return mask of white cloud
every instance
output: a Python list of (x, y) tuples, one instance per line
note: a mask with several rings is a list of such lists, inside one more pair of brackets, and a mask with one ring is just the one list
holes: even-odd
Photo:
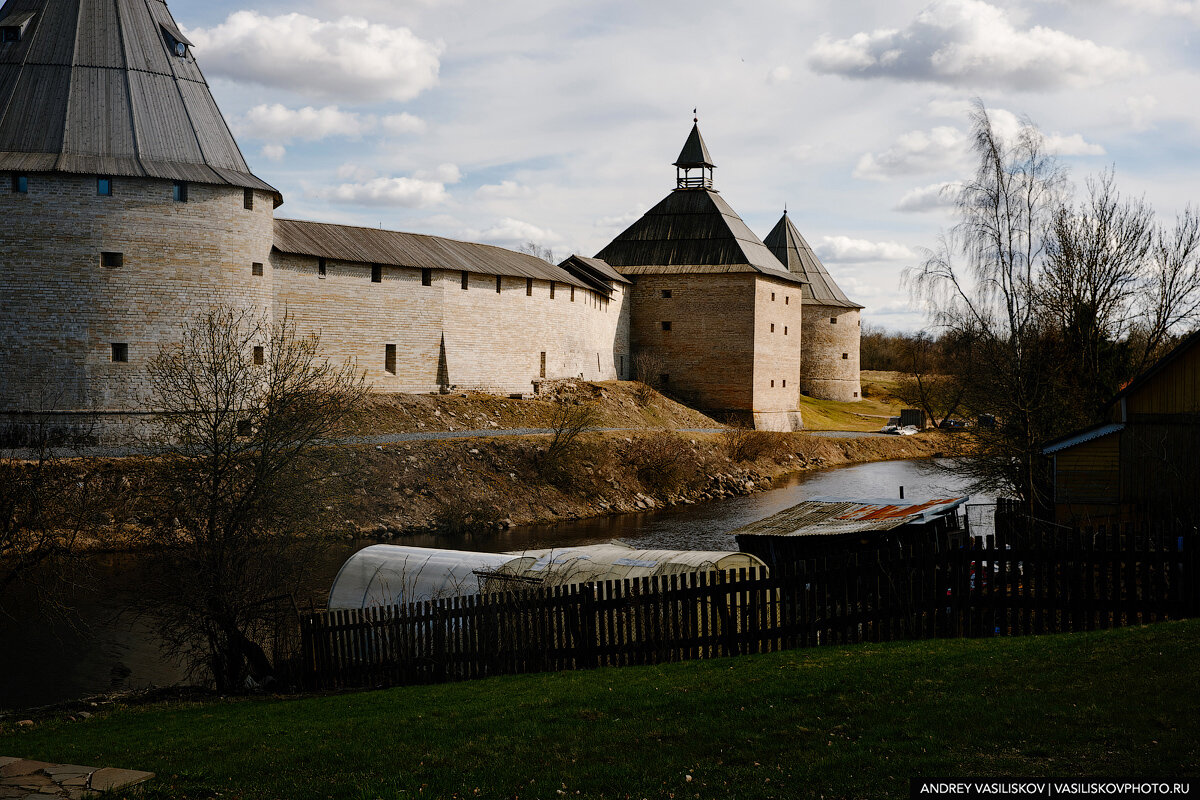
[(317, 193), (319, 197), (333, 203), (369, 206), (395, 206), (413, 208), (422, 208), (439, 204), (449, 199), (444, 183), (412, 177), (379, 177), (362, 182), (342, 184)]
[(1107, 47), (1040, 25), (1022, 31), (1015, 27), (1006, 11), (981, 0), (939, 0), (924, 10), (903, 30), (882, 29), (857, 33), (847, 39), (835, 39), (827, 34), (821, 36), (810, 53), (809, 64), (818, 72), (856, 78), (884, 77), (957, 85), (992, 86), (1021, 90), (1047, 90), (1097, 85), (1147, 71), (1142, 59), (1119, 48)]
[(912, 258), (914, 254), (907, 246), (894, 242), (874, 242), (842, 236), (826, 236), (821, 238), (816, 248), (819, 257), (823, 260), (831, 262), (867, 262), (901, 260)]
[(878, 154), (867, 153), (860, 158), (853, 172), (853, 177), (870, 180), (886, 180), (897, 175), (919, 174), (960, 168), (965, 161), (968, 140), (963, 130), (948, 126), (938, 126), (929, 131), (912, 131), (902, 135), (891, 148)]
[(559, 236), (552, 231), (521, 220), (510, 218), (503, 218), (497, 223), (482, 231), (470, 229), (464, 230), (461, 234), (462, 238), (471, 241), (479, 241), (506, 246), (516, 246), (532, 241), (544, 247), (552, 245), (559, 241)]
[(379, 123), (385, 132), (398, 135), (424, 132), (427, 127), (425, 121), (418, 117), (408, 113), (401, 113), (383, 117)]
[(456, 183), (460, 181), (462, 177), (461, 171), (457, 165), (452, 163), (443, 163), (432, 169), (424, 170), (417, 170), (412, 176), (418, 179), (446, 183)]
[(1130, 122), (1135, 131), (1146, 131), (1155, 127), (1149, 118), (1151, 113), (1158, 105), (1157, 98), (1153, 95), (1148, 94), (1137, 97), (1128, 97), (1125, 101), (1125, 107), (1129, 115)]
[(904, 194), (896, 205), (895, 210), (902, 212), (925, 212), (954, 207), (960, 184), (956, 182), (941, 182), (913, 189)]
[(1120, 0), (1121, 4), (1140, 13), (1152, 14), (1162, 16), (1173, 16), (1186, 18), (1200, 24), (1200, 3), (1195, 0)]
[(214, 28), (187, 29), (207, 72), (232, 79), (295, 91), (303, 95), (346, 102), (374, 102), (408, 100), (433, 85), (437, 80), (443, 44), (420, 39), (409, 28), (370, 23), (362, 18), (344, 17), (332, 22), (294, 13), (270, 17), (251, 10), (236, 11)]
[(286, 154), (286, 147), (276, 144), (267, 144), (262, 147), (261, 152), (264, 158), (273, 161), (281, 161)]
[(341, 111), (336, 105), (317, 108), (310, 106), (291, 110), (280, 103), (268, 105), (257, 105), (235, 120), (233, 126), (238, 135), (284, 143), (293, 139), (313, 141), (334, 136), (359, 137), (373, 126), (374, 119), (351, 112)]
[[(860, 157), (852, 174), (856, 178), (881, 181), (898, 176), (963, 171), (970, 165), (970, 138), (966, 130), (949, 126), (939, 126), (927, 131), (911, 131), (899, 137), (891, 147), (880, 153), (867, 153)], [(1101, 145), (1086, 141), (1081, 134), (1064, 134), (1057, 132), (1042, 132), (1044, 150), (1049, 154), (1060, 156), (1088, 156), (1103, 155), (1106, 151)], [(1000, 138), (1011, 140), (1017, 136), (1025, 123), (1016, 115), (1004, 109), (988, 109), (993, 130)]]
[(768, 83), (773, 84), (783, 83), (789, 81), (792, 76), (792, 72), (790, 68), (784, 65), (780, 65), (771, 69), (768, 74)]
[(532, 188), (509, 180), (504, 180), (499, 184), (486, 184), (479, 187), (476, 191), (476, 195), (482, 199), (509, 199), (526, 197), (532, 194)]

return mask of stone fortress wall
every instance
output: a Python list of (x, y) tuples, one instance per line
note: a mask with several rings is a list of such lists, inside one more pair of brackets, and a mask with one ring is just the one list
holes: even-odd
[[(462, 273), (457, 270), (430, 270), (429, 285), (423, 285), (421, 269), (382, 265), (379, 283), (372, 283), (372, 265), (326, 259), (326, 276), (319, 276), (318, 258), (273, 252), (276, 319), (286, 311), (303, 331), (318, 331), (325, 350), (340, 359), (353, 358), (376, 392), (431, 392), (446, 386), (508, 394), (532, 392), (534, 380), (579, 377), (589, 380), (611, 380), (626, 377), (629, 367), (629, 323), (624, 286), (616, 283), (611, 299), (589, 289), (558, 283), (541, 280), (534, 280), (530, 295), (526, 278), (513, 276), (499, 276), (467, 273), (467, 289), (462, 289)], [(388, 344), (396, 346), (394, 366), (385, 361)]]
[[(427, 392), (449, 385), (507, 393), (529, 393), (538, 378), (618, 379), (629, 372), (627, 287), (616, 284), (611, 298), (581, 287), (558, 283), (535, 279), (529, 296), (525, 277), (502, 277), (498, 294), (495, 275), (468, 275), (468, 290), (462, 290), (459, 270), (431, 270), (431, 286), (422, 286), (422, 270), (383, 266), (380, 284), (371, 281), (371, 265), (327, 260), (325, 277), (318, 276), (317, 259), (273, 252), (273, 197), (257, 191), (248, 210), (242, 188), (188, 183), (185, 203), (175, 200), (172, 180), (112, 177), (112, 196), (97, 194), (97, 175), (29, 174), (26, 192), (0, 192), (0, 212), (5, 220), (4, 286), (0, 296), (0, 410), (20, 413), (34, 411), (128, 413), (145, 412), (148, 389), (146, 366), (163, 345), (179, 340), (181, 325), (194, 314), (219, 305), (245, 309), (271, 321), (289, 312), (300, 331), (319, 330), (326, 355), (336, 361), (354, 359), (378, 392)], [(385, 369), (386, 344), (396, 345), (395, 373)], [(104, 253), (119, 253), (119, 266), (104, 266)]]
[(845, 402), (851, 402), (861, 399), (860, 370), (860, 347), (861, 323), (859, 309), (807, 303), (803, 306), (803, 348), (801, 360), (800, 391), (815, 398)]
[[(140, 410), (147, 387), (145, 366), (164, 343), (178, 340), (180, 323), (192, 312), (220, 304), (269, 314), (272, 302), (272, 276), (268, 268), (261, 277), (252, 276), (252, 263), (268, 263), (273, 233), (273, 202), (270, 193), (254, 192), (252, 209), (246, 210), (242, 188), (188, 183), (187, 202), (175, 202), (171, 180), (112, 177), (112, 196), (98, 195), (96, 175), (30, 173), (26, 192), (0, 191), (0, 215), (4, 220), (3, 290), (0, 294), (0, 408), (21, 411), (49, 409), (125, 412)], [(102, 253), (119, 253), (119, 266), (104, 266)]]

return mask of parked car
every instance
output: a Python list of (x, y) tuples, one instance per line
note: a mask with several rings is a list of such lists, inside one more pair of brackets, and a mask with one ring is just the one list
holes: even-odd
[(960, 419), (948, 418), (941, 422), (939, 426), (941, 429), (954, 430), (963, 429), (967, 427), (966, 422)]

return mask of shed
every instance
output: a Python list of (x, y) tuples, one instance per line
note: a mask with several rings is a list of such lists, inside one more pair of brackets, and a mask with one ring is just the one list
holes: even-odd
[(526, 560), (514, 561), (500, 570), (545, 585), (563, 585), (593, 581), (603, 581), (698, 572), (756, 568), (766, 568), (759, 558), (746, 553), (718, 551), (640, 550), (619, 542), (606, 544), (525, 551), (519, 555), (534, 559), (531, 563)]
[(892, 542), (908, 542), (938, 549), (961, 546), (967, 533), (964, 520), (957, 510), (968, 500), (967, 496), (914, 501), (895, 498), (871, 499), (823, 496), (810, 499), (734, 531), (739, 549), (758, 557), (771, 566), (812, 557), (844, 553)]

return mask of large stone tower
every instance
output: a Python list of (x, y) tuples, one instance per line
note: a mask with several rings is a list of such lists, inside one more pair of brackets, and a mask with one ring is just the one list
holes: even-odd
[(860, 400), (860, 309), (864, 307), (851, 301), (837, 285), (785, 211), (780, 220), (764, 240), (765, 244), (790, 272), (803, 278), (803, 348), (800, 384), (802, 392), (815, 398), (839, 401)]
[(677, 185), (673, 191), (596, 255), (634, 281), (631, 291), (631, 345), (635, 353), (659, 361), (658, 371), (666, 390), (703, 408), (751, 418), (756, 427), (788, 431), (801, 427), (798, 408), (801, 349), (801, 293), (805, 277), (787, 271), (713, 187), (713, 161), (695, 124), (676, 163)]
[(218, 302), (270, 313), (272, 292), (269, 268), (274, 208), (282, 201), (278, 192), (250, 172), (183, 37), (162, 0), (8, 0), (0, 11), (0, 210), (5, 223), (0, 231), (0, 416), (43, 411), (120, 413), (135, 410), (144, 390), (144, 365), (163, 342), (176, 340), (179, 324), (196, 310)]

